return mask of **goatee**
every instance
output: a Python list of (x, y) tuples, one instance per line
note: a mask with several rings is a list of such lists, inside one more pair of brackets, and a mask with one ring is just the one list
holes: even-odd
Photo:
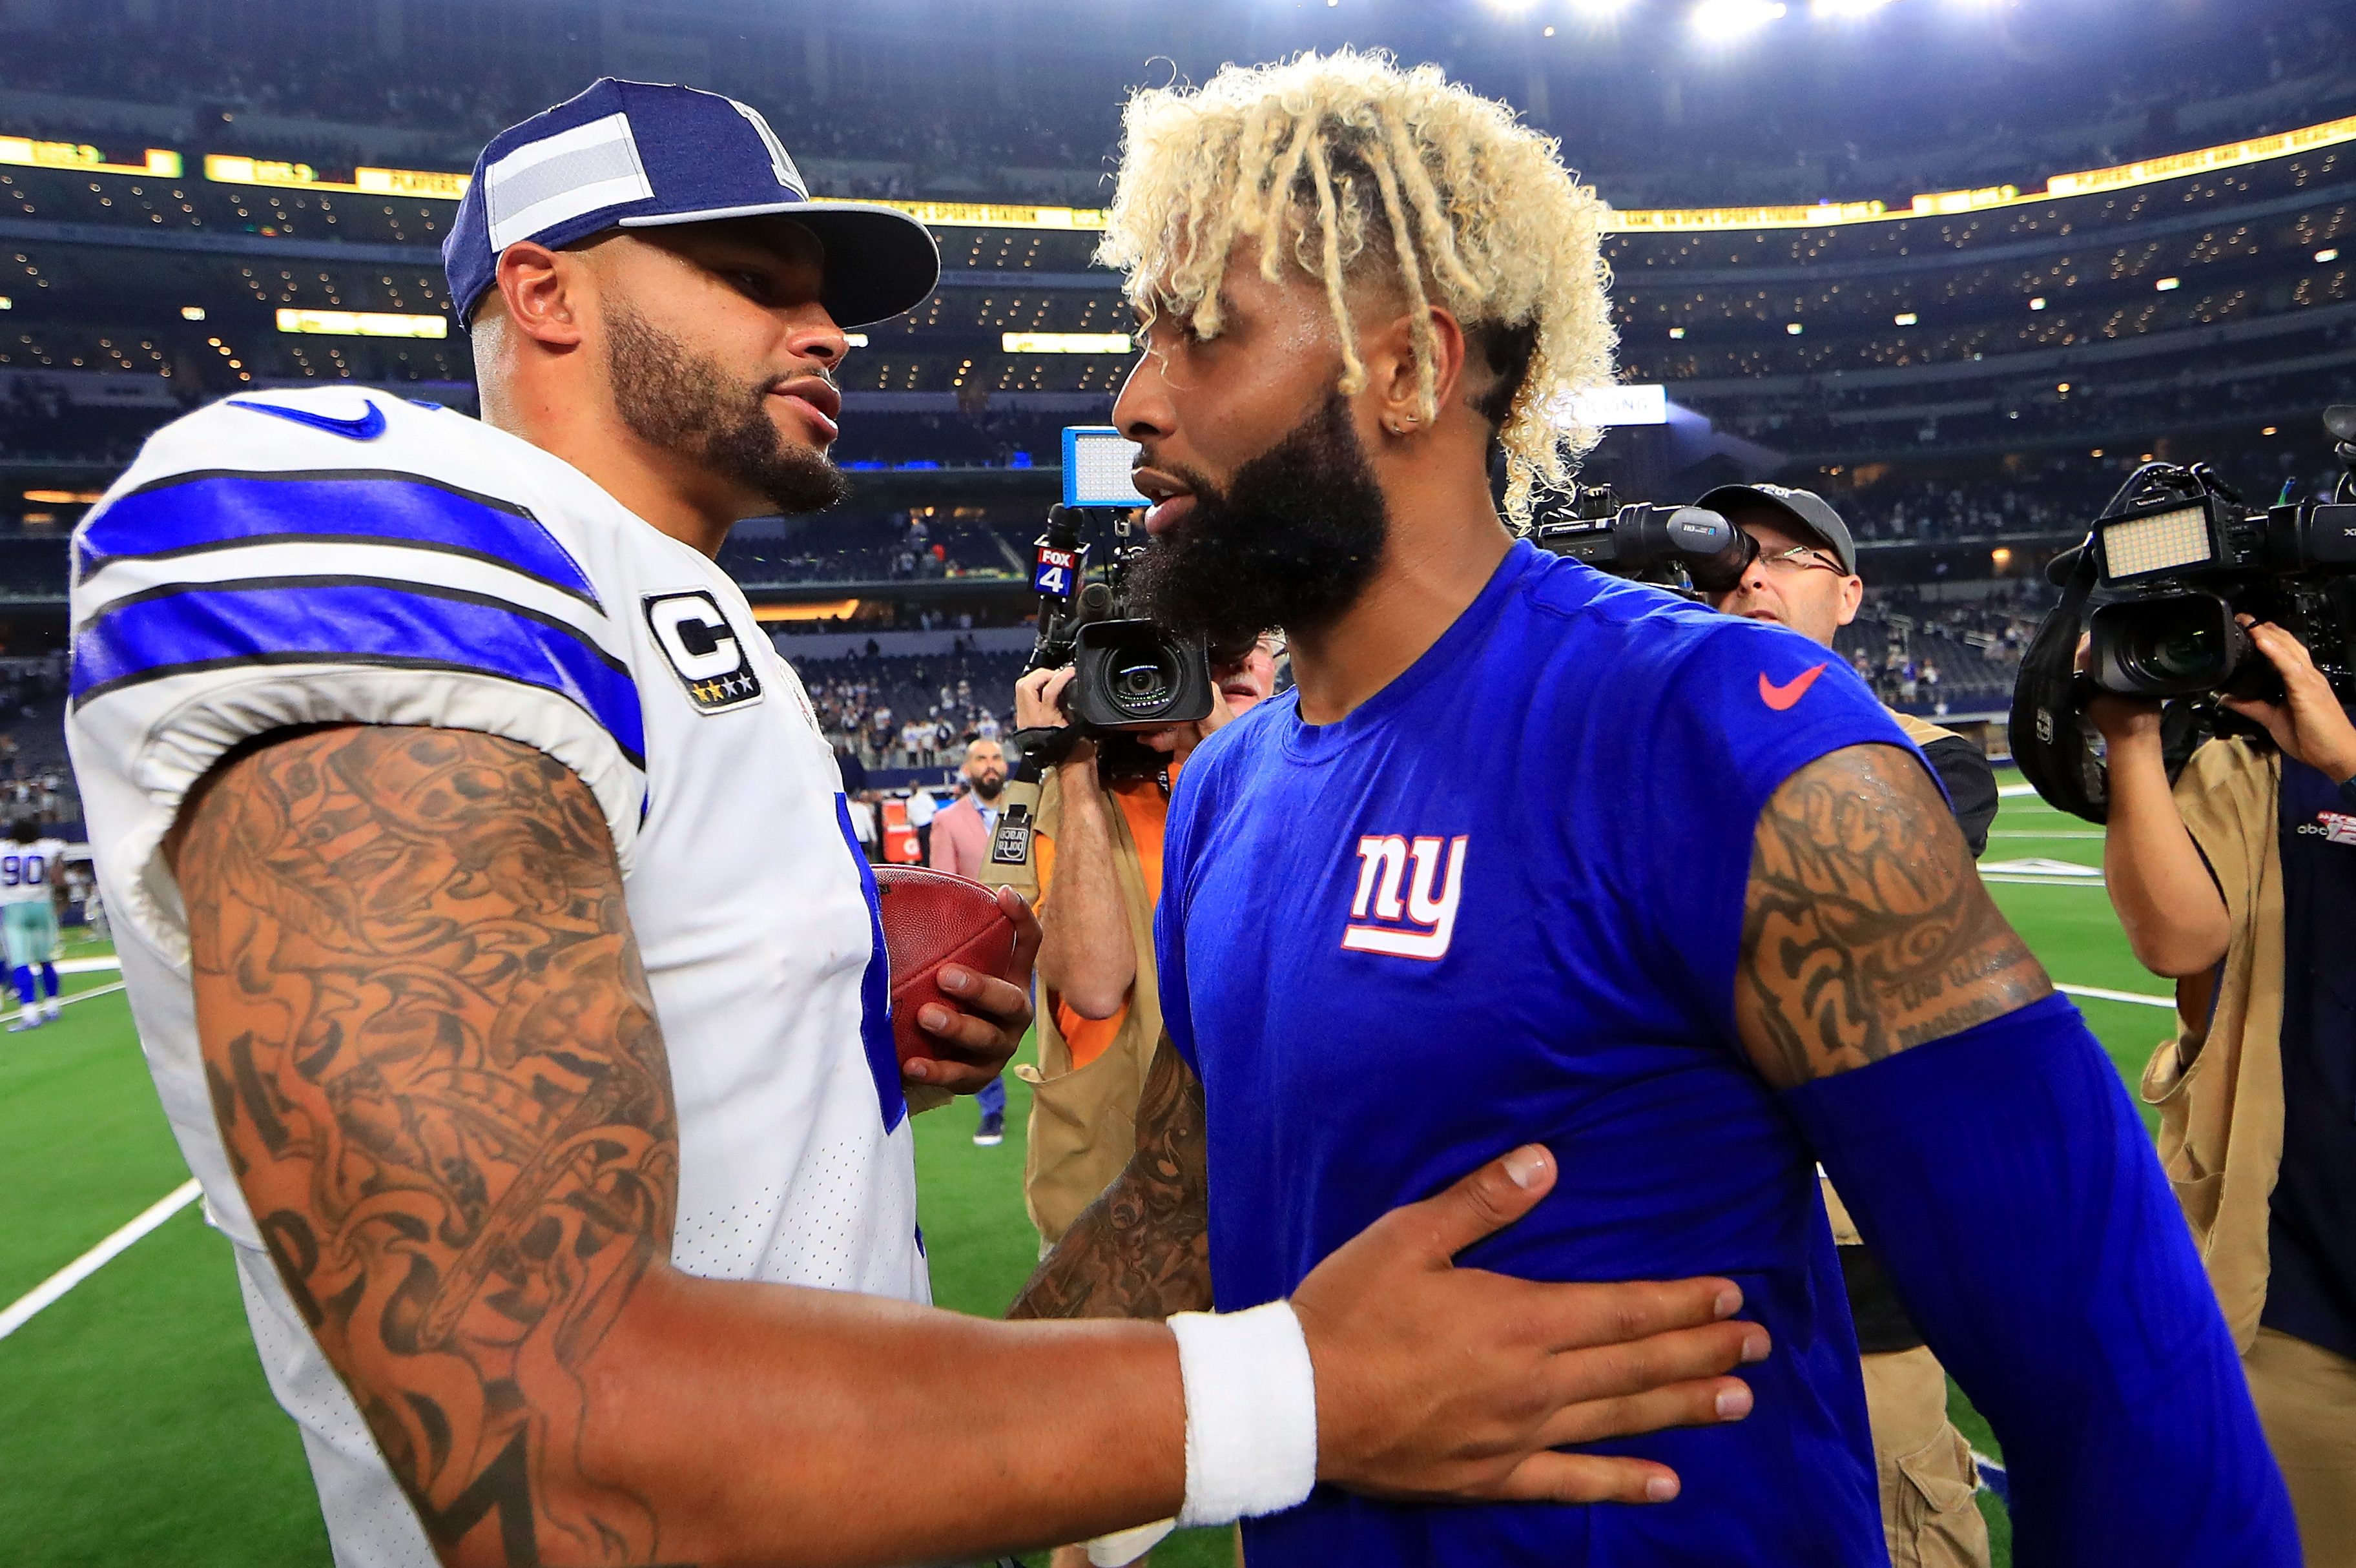
[(768, 401), (774, 379), (747, 386), (732, 382), (717, 365), (697, 355), (626, 306), (608, 305), (605, 313), (610, 374), (619, 416), (638, 439), (752, 490), (787, 515), (821, 511), (841, 503), (850, 492), (847, 480), (821, 450), (787, 441), (769, 418)]
[(1353, 604), (1379, 564), (1387, 534), (1387, 505), (1342, 396), (1333, 392), (1319, 409), (1266, 452), (1239, 467), (1224, 494), (1198, 474), (1180, 466), (1169, 470), (1192, 491), (1193, 506), (1173, 528), (1154, 538), (1129, 579), (1141, 613), (1172, 633), (1204, 636), (1212, 645), (1240, 646), (1270, 629), (1308, 629), (1330, 623)]

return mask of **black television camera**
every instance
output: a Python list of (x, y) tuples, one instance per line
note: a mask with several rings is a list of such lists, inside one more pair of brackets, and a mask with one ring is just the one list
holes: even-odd
[[(2010, 718), (2011, 746), (2026, 777), (2050, 804), (2096, 823), (2107, 819), (2107, 778), (2084, 704), (2096, 691), (2168, 703), (2164, 727), (2172, 776), (2201, 739), (2249, 727), (2217, 703), (2220, 697), (2272, 699), (2284, 694), (2279, 674), (2235, 621), (2241, 613), (2278, 625), (2303, 643), (2343, 704), (2356, 702), (2356, 405), (2334, 405), (2324, 416), (2344, 471), (2331, 501), (2290, 500), (2262, 510), (2250, 507), (2206, 464), (2146, 464), (2128, 478), (2079, 545), (2057, 557), (2048, 571), (2065, 592), (2025, 655)], [(2082, 631), (2088, 645), (2087, 673), (2074, 667)]]
[(1146, 544), (1133, 539), (1129, 512), (1115, 512), (1104, 572), (1092, 581), (1081, 532), (1086, 508), (1058, 505), (1049, 511), (1047, 531), (1035, 543), (1033, 584), (1039, 594), (1038, 632), (1023, 673), (1071, 665), (1076, 671), (1062, 698), (1070, 725), (1017, 731), (1011, 738), (1022, 752), (994, 838), (991, 860), (1000, 867), (1020, 867), (1029, 859), (1039, 784), (1047, 767), (1060, 761), (1084, 738), (1096, 743), (1098, 773), (1105, 778), (1152, 776), (1169, 761), (1139, 740), (1134, 732), (1204, 720), (1217, 699), (1205, 646), (1200, 640), (1178, 637), (1130, 612), (1127, 575)]
[(1048, 531), (1037, 541), (1033, 580), (1040, 595), (1038, 635), (1024, 673), (1071, 665), (1076, 669), (1065, 699), (1074, 731), (1091, 739), (1197, 720), (1208, 716), (1215, 695), (1205, 646), (1199, 641), (1177, 637), (1130, 613), (1125, 589), (1128, 571), (1146, 546), (1135, 541), (1127, 514), (1117, 514), (1112, 523), (1113, 542), (1102, 578), (1087, 581), (1087, 550), (1080, 539), (1083, 509), (1058, 505), (1050, 510)]
[(1691, 595), (1730, 592), (1757, 556), (1757, 543), (1719, 513), (1694, 507), (1667, 507), (1645, 503), (1619, 504), (1611, 487), (1580, 485), (1537, 515), (1526, 535), (1538, 549), (1576, 559), (1608, 573)]

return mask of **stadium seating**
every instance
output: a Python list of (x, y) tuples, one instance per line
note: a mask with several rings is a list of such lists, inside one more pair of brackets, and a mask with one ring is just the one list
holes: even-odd
[(1012, 729), (1012, 687), (1024, 661), (1022, 654), (970, 653), (947, 656), (884, 656), (798, 661), (798, 668), (827, 733), (838, 751), (854, 752), (871, 768), (934, 768), (955, 765), (968, 739), (994, 738)]

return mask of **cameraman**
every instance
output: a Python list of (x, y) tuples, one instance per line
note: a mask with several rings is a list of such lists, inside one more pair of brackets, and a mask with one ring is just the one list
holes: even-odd
[(2110, 801), (2104, 864), (2110, 897), (2139, 962), (2177, 983), (2179, 1030), (2148, 1063), (2141, 1092), (2161, 1116), (2160, 1150), (2239, 1346), (2261, 1422), (2288, 1486), (2308, 1564), (2320, 1568), (2356, 1566), (2356, 967), (2351, 967), (2350, 933), (2356, 930), (2356, 729), (2304, 645), (2280, 627), (2236, 617), (2281, 677), (2282, 701), (2225, 700), (2225, 707), (2262, 725), (2271, 741), (2213, 738), (2195, 751), (2171, 791), (2164, 762), (2159, 703), (2101, 695), (2087, 710), (2107, 745)]
[[(1151, 925), (1162, 878), (1162, 839), (1172, 784), (1187, 757), (1205, 736), (1271, 695), (1280, 640), (1265, 636), (1232, 658), (1213, 657), (1212, 674), (1219, 697), (1204, 720), (1112, 738), (1105, 749), (1079, 741), (1043, 782), (1033, 839), (1034, 884), (1013, 883), (1037, 909), (1042, 923), (1038, 1066), (1015, 1069), (1033, 1085), (1025, 1178), (1026, 1205), (1046, 1247), (1118, 1176), (1133, 1153), (1135, 1108), (1162, 1030)], [(1016, 684), (1016, 723), (1020, 729), (1065, 728), (1064, 699), (1073, 668), (1033, 670)]]
[[(1947, 1418), (1946, 1377), (1828, 1181), (1823, 1187), (1858, 1338), (1885, 1534), (1896, 1568), (1985, 1568), (1990, 1560), (1986, 1525), (1974, 1499), (1978, 1475), (1968, 1444)], [(1814, 492), (1769, 485), (1734, 485), (1714, 488), (1694, 505), (1718, 512), (1758, 543), (1758, 554), (1733, 591), (1709, 599), (1719, 612), (1783, 624), (1831, 650), (1838, 628), (1854, 621), (1864, 593), (1852, 536), (1837, 512)], [(1893, 716), (1939, 774), (1974, 857), (1982, 853), (1999, 801), (1993, 772), (1981, 747), (1953, 732), (1893, 709)], [(1762, 700), (1774, 700), (1762, 684)]]

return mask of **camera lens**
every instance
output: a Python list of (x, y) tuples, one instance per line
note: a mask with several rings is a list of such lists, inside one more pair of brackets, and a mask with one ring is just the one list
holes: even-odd
[(2188, 592), (2123, 601), (2097, 610), (2091, 624), (2099, 685), (2125, 695), (2169, 697), (2214, 690), (2226, 683), (2243, 659), (2244, 639), (2232, 622), (2230, 605), (2213, 594)]
[(1122, 649), (1116, 654), (1110, 665), (1108, 685), (1114, 701), (1121, 709), (1134, 716), (1149, 716), (1171, 702), (1178, 690), (1179, 672), (1167, 647), (1145, 645)]
[(2219, 639), (2211, 627), (2178, 624), (2158, 628), (2148, 645), (2129, 655), (2135, 664), (2157, 678), (2169, 682), (2202, 678), (2214, 673)]

